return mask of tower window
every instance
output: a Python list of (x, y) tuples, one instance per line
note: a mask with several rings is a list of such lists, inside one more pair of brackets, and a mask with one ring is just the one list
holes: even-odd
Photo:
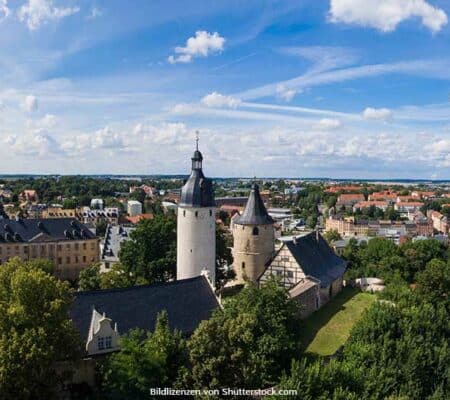
[(195, 212), (195, 217), (198, 217), (198, 211)]
[(245, 269), (245, 262), (242, 262), (242, 269)]
[(212, 216), (212, 210), (209, 210), (209, 215)]
[(252, 231), (252, 235), (257, 236), (259, 234), (259, 230), (258, 227), (254, 227)]
[(187, 216), (186, 215), (186, 210), (183, 210), (183, 217)]

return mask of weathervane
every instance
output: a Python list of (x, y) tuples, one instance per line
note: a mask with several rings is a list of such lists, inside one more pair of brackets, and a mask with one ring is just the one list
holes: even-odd
[(196, 142), (196, 150), (198, 151), (199, 134), (199, 133), (198, 129), (197, 131), (196, 129), (196, 140), (195, 138)]

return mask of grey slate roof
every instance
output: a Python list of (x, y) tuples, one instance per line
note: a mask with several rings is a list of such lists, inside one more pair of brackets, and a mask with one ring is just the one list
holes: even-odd
[(0, 217), (0, 243), (9, 242), (36, 242), (61, 241), (73, 240), (94, 239), (96, 236), (83, 224), (74, 218), (60, 218), (44, 219), (40, 218), (34, 219), (9, 219)]
[(315, 231), (311, 233), (294, 240), (285, 242), (285, 244), (297, 262), (301, 267), (306, 275), (308, 275), (321, 281), (321, 286), (326, 287), (336, 279), (344, 274), (347, 265), (346, 261), (336, 255), (321, 235), (318, 235), (319, 240), (317, 240)]
[(158, 314), (163, 310), (167, 311), (171, 329), (178, 329), (186, 336), (192, 334), (201, 321), (209, 319), (213, 310), (219, 307), (219, 302), (205, 276), (199, 276), (193, 278), (167, 283), (138, 286), (127, 288), (79, 292), (76, 295), (69, 314), (83, 340), (87, 339), (93, 308), (111, 318), (113, 323), (117, 323), (119, 334), (124, 333), (134, 328), (138, 328), (153, 332)]
[(258, 184), (253, 184), (247, 203), (244, 210), (243, 214), (235, 219), (234, 223), (241, 225), (264, 225), (273, 224), (274, 220), (269, 215), (264, 204), (260, 194)]
[(202, 163), (203, 157), (200, 151), (196, 150), (192, 158), (192, 172), (181, 191), (180, 206), (189, 207), (213, 207), (215, 206), (213, 185), (211, 180), (205, 177), (202, 170)]
[(115, 262), (119, 261), (118, 255), (121, 247), (122, 242), (129, 239), (129, 235), (136, 227), (120, 226), (114, 226), (108, 225), (107, 230), (106, 228), (105, 238), (102, 243), (103, 245), (101, 257), (102, 261), (106, 261)]

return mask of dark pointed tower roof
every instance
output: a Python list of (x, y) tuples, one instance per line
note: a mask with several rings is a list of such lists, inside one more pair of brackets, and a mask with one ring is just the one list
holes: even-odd
[(198, 149), (198, 137), (197, 140), (196, 149), (191, 159), (192, 161), (192, 169), (191, 174), (182, 189), (181, 193), (181, 197), (179, 205), (185, 207), (215, 207), (214, 193), (212, 181), (204, 176), (202, 169), (202, 164), (203, 158), (202, 154)]
[(258, 185), (254, 183), (251, 190), (245, 209), (242, 215), (235, 219), (235, 223), (241, 225), (266, 225), (273, 224), (274, 220), (268, 215), (267, 211), (260, 194)]

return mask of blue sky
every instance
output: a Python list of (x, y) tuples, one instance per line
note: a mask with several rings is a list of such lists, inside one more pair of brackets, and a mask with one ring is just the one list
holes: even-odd
[(200, 145), (205, 157), (205, 172), (211, 176), (268, 176), (450, 179), (450, 2), (446, 0), (405, 0), (189, 1), (134, 0), (127, 2), (115, 0), (0, 0), (0, 173), (99, 173), (130, 174), (187, 173), (196, 130), (200, 131)]

